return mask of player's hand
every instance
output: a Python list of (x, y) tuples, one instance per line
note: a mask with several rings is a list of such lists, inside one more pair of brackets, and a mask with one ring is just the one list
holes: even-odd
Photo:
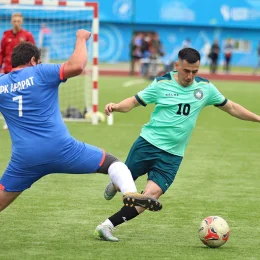
[(117, 111), (118, 106), (119, 105), (114, 103), (110, 103), (105, 106), (105, 111), (106, 115), (108, 115), (109, 117), (110, 113), (114, 112), (112, 111)]
[(79, 29), (81, 30), (78, 30), (76, 35), (78, 39), (79, 38), (82, 38), (86, 40), (88, 40), (90, 38), (91, 34), (92, 33), (88, 31), (83, 29)]

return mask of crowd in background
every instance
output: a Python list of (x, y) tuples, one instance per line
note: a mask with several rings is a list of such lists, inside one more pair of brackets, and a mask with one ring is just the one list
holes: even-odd
[[(175, 55), (166, 54), (163, 48), (163, 44), (160, 38), (158, 33), (154, 32), (138, 32), (133, 35), (132, 40), (130, 46), (130, 54), (131, 60), (130, 75), (134, 75), (136, 73), (140, 73), (142, 77), (152, 79), (157, 76), (165, 72), (169, 71), (174, 70)], [(209, 68), (209, 72), (213, 74), (217, 73), (219, 70), (220, 59), (224, 58), (223, 59), (223, 73), (230, 73), (232, 57), (234, 49), (234, 44), (231, 38), (227, 38), (224, 43), (221, 50), (221, 48), (218, 40), (216, 38), (212, 43), (205, 41), (204, 45), (201, 51), (201, 64)], [(186, 38), (181, 44), (181, 48), (192, 47), (192, 43), (190, 38)], [(260, 56), (260, 42), (258, 51)], [(260, 67), (260, 57), (259, 59), (259, 63), (257, 68)], [(166, 59), (166, 55), (169, 57)]]
[(139, 33), (134, 34), (130, 45), (131, 67), (130, 71), (130, 75), (134, 75), (136, 71), (137, 67), (140, 68), (140, 72), (143, 77), (150, 78), (157, 76), (158, 71), (158, 67), (161, 63), (161, 59), (164, 55), (164, 51), (162, 43), (159, 37), (158, 33), (154, 32), (148, 33), (139, 32)]
[[(211, 46), (209, 50), (208, 56), (210, 60), (209, 66), (210, 70), (210, 72), (214, 74), (217, 72), (218, 68), (221, 50), (219, 43), (220, 42), (216, 39)], [(223, 71), (227, 73), (230, 73), (231, 61), (234, 47), (231, 38), (227, 38), (224, 44), (223, 52), (224, 56), (224, 64)]]

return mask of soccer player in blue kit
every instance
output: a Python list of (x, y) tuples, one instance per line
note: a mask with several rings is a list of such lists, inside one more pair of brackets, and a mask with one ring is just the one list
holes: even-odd
[(0, 181), (0, 212), (4, 209), (35, 182), (44, 176), (51, 173), (69, 173), (73, 174), (88, 173), (100, 173), (109, 174), (112, 182), (119, 186), (123, 196), (124, 204), (128, 207), (141, 205), (147, 209), (154, 211), (160, 210), (162, 206), (159, 201), (151, 197), (136, 192), (136, 187), (130, 172), (126, 165), (110, 154), (97, 147), (80, 142), (72, 137), (62, 119), (58, 102), (58, 85), (67, 79), (81, 74), (87, 63), (88, 55), (86, 43), (92, 33), (85, 30), (78, 30), (76, 34), (75, 48), (68, 61), (62, 64), (40, 64), (40, 50), (32, 44), (27, 42), (22, 42), (14, 48), (11, 59), (13, 71), (0, 77), (0, 111), (3, 115), (9, 127), (12, 144), (12, 155), (9, 164)]

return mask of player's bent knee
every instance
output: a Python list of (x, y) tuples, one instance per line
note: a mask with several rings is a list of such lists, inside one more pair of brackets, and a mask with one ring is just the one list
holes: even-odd
[(160, 184), (158, 184), (152, 180), (149, 179), (147, 182), (145, 189), (145, 192), (148, 192), (152, 194), (152, 193), (156, 194), (158, 193), (163, 194), (163, 189), (158, 185)]
[(157, 185), (154, 185), (146, 187), (145, 191), (142, 193), (149, 196), (153, 196), (151, 197), (158, 199), (163, 193), (162, 189)]
[(106, 155), (105, 159), (103, 163), (98, 170), (97, 173), (101, 173), (108, 174), (108, 169), (112, 164), (116, 162), (120, 162), (120, 160), (116, 158), (116, 157), (109, 153), (106, 153)]
[(158, 190), (154, 190), (152, 191), (146, 191), (142, 194), (148, 195), (146, 196), (150, 196), (157, 199), (163, 194), (161, 190), (160, 191)]

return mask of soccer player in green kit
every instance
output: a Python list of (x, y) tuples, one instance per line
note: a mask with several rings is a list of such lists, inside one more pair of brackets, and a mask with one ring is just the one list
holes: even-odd
[[(197, 76), (200, 64), (200, 55), (197, 50), (190, 48), (185, 48), (179, 51), (177, 62), (175, 64), (176, 71), (170, 72), (161, 77), (157, 77), (149, 86), (134, 96), (126, 99), (117, 104), (113, 103), (106, 104), (105, 111), (108, 116), (112, 112), (128, 112), (132, 109), (140, 105), (145, 106), (149, 104), (155, 104), (155, 108), (148, 123), (143, 126), (141, 133), (133, 145), (127, 157), (126, 164), (130, 170), (134, 180), (147, 173), (149, 178), (143, 194), (151, 196), (158, 199), (161, 195), (165, 193), (174, 180), (182, 160), (184, 153), (201, 110), (206, 106), (213, 105), (233, 116), (243, 120), (256, 122), (260, 122), (260, 117), (241, 106), (225, 98), (212, 83), (207, 80)], [(95, 234), (102, 239), (115, 242), (119, 241), (112, 233), (114, 227), (134, 218), (144, 211), (144, 205), (140, 205), (135, 207), (127, 207), (125, 206), (112, 216), (96, 227)], [(107, 200), (112, 199), (119, 189), (110, 181), (105, 191), (104, 195)]]

